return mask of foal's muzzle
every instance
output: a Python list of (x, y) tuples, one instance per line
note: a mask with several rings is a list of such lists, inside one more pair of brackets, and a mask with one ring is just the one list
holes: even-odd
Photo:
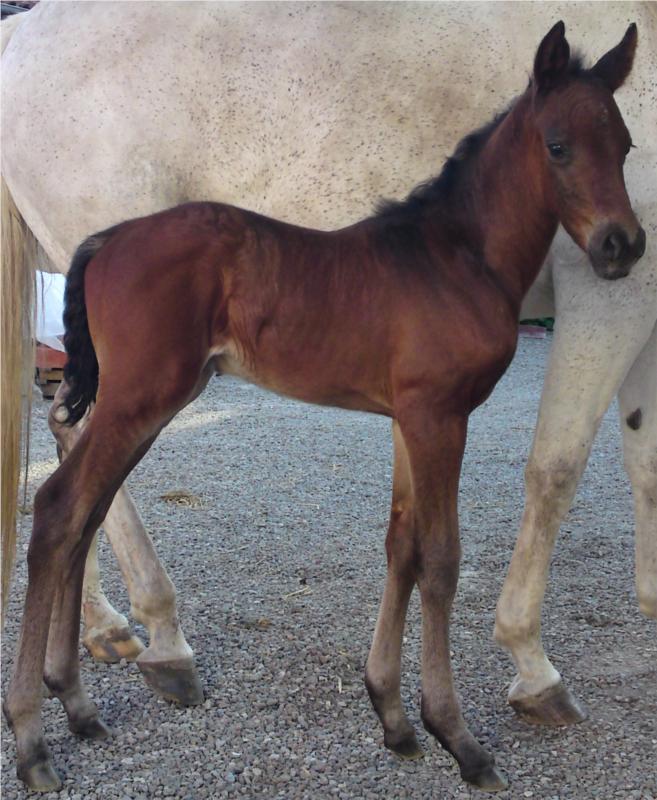
[(614, 280), (628, 276), (633, 265), (641, 258), (645, 251), (646, 241), (646, 235), (644, 229), (639, 227), (634, 240), (630, 242), (627, 232), (619, 224), (611, 224), (605, 226), (594, 234), (589, 243), (588, 254), (595, 272), (602, 278), (609, 280)]

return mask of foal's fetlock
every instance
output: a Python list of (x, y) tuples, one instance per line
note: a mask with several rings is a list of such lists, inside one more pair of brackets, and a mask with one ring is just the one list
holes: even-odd
[[(447, 735), (442, 731), (451, 731), (458, 730), (457, 724), (453, 722), (447, 722), (446, 716), (434, 713), (429, 716), (423, 700), (421, 714), (424, 727), (437, 739), (441, 746), (455, 758), (459, 766), (462, 779), (473, 786), (484, 791), (493, 792), (502, 791), (508, 787), (508, 783), (504, 775), (496, 768), (494, 756), (485, 750), (461, 723), (460, 732), (455, 735)], [(441, 719), (440, 726), (431, 720)]]
[(29, 756), (18, 757), (16, 773), (18, 778), (27, 785), (30, 790), (41, 792), (50, 792), (57, 791), (62, 787), (62, 782), (53, 766), (48, 749), (43, 739), (30, 748)]
[(494, 756), (483, 748), (474, 738), (468, 736), (464, 743), (460, 743), (452, 748), (441, 742), (445, 748), (449, 750), (458, 762), (461, 776), (464, 781), (483, 791), (490, 792), (503, 791), (508, 787), (508, 783), (504, 775), (496, 768)]
[(397, 731), (390, 731), (384, 730), (384, 744), (386, 748), (390, 750), (403, 759), (408, 760), (416, 760), (424, 757), (424, 753), (417, 739), (414, 729), (409, 724), (407, 728)]
[(52, 764), (49, 750), (43, 736), (26, 733), (22, 724), (17, 725), (7, 708), (7, 700), (3, 704), (3, 713), (9, 726), (15, 733), (16, 737), (17, 761), (16, 772), (18, 779), (25, 783), (30, 790), (42, 792), (56, 791), (61, 788), (62, 783)]
[(102, 740), (111, 736), (111, 731), (103, 722), (97, 714), (83, 718), (77, 718), (69, 717), (68, 724), (71, 732), (83, 738), (94, 740)]
[(88, 696), (83, 686), (78, 682), (72, 687), (65, 687), (62, 682), (44, 674), (44, 682), (54, 696), (60, 700), (67, 714), (69, 731), (84, 738), (97, 740), (106, 738), (111, 735), (111, 731), (100, 719), (98, 710), (95, 704)]
[(391, 703), (386, 701), (388, 696), (377, 687), (376, 683), (366, 669), (365, 683), (372, 705), (384, 729), (384, 743), (385, 747), (404, 759), (411, 760), (422, 758), (425, 754), (418, 742), (414, 729), (408, 720), (398, 698)]

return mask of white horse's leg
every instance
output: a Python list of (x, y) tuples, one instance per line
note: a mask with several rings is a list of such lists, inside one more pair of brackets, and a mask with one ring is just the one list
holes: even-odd
[(561, 258), (556, 257), (553, 271), (557, 318), (557, 326), (542, 396), (538, 422), (526, 474), (525, 510), (507, 578), (498, 601), (495, 634), (497, 641), (510, 650), (519, 673), (510, 687), (509, 700), (514, 708), (529, 721), (546, 724), (569, 724), (583, 718), (583, 710), (564, 686), (559, 675), (543, 651), (540, 618), (551, 554), (560, 523), (570, 506), (600, 420), (651, 333), (655, 315), (655, 293), (651, 279), (654, 274), (654, 260), (644, 259), (630, 278), (611, 284), (595, 277), (584, 256), (573, 251), (575, 246), (561, 238), (558, 245)]
[[(126, 487), (122, 486), (117, 493), (103, 523), (103, 527), (115, 553), (128, 589), (132, 615), (148, 629), (151, 642), (145, 650), (141, 641), (130, 630), (127, 620), (112, 607), (101, 589), (96, 547), (92, 545), (85, 568), (85, 586), (82, 605), (86, 628), (84, 643), (94, 657), (104, 661), (116, 660), (114, 653), (120, 658), (135, 658), (150, 688), (167, 699), (186, 705), (194, 705), (203, 702), (203, 693), (191, 649), (186, 641), (178, 620), (175, 589), (157, 555)], [(74, 428), (64, 425), (66, 411), (61, 401), (68, 387), (62, 383), (54, 399), (49, 416), (49, 425), (57, 441), (61, 458), (65, 457), (79, 437), (86, 421), (86, 416)]]
[(657, 324), (649, 341), (643, 349), (624, 382), (619, 393), (619, 403), (623, 441), (625, 466), (631, 482), (634, 499), (636, 523), (636, 588), (640, 610), (649, 617), (657, 618)]
[(89, 551), (85, 566), (82, 601), (82, 610), (84, 625), (83, 644), (95, 660), (112, 663), (124, 658), (132, 662), (144, 649), (144, 645), (132, 631), (125, 616), (116, 611), (103, 592), (97, 555), (98, 535), (96, 533)]
[(132, 616), (149, 629), (150, 645), (137, 657), (137, 663), (151, 689), (168, 699), (186, 705), (194, 705), (203, 702), (203, 690), (197, 673), (192, 650), (186, 641), (178, 620), (175, 588), (158, 558), (150, 538), (126, 487), (122, 486), (116, 495), (104, 522), (104, 528), (119, 563), (129, 593)]

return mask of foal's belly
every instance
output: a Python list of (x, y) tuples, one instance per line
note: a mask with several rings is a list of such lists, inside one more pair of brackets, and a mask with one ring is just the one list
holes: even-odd
[(221, 347), (220, 351), (213, 355), (216, 374), (234, 376), (277, 394), (297, 400), (314, 404), (381, 414), (388, 416), (392, 415), (391, 403), (384, 392), (348, 384), (352, 382), (333, 379), (318, 369), (312, 370), (287, 370), (279, 364), (266, 364), (258, 366), (256, 360), (250, 360), (242, 354), (235, 342), (231, 341)]

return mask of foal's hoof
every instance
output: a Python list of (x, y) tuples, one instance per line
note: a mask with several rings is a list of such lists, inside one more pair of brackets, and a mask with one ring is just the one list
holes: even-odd
[(492, 793), (504, 790), (508, 788), (508, 782), (502, 773), (496, 768), (494, 764), (490, 764), (483, 769), (476, 775), (462, 775), (463, 779), (471, 785), (483, 791)]
[(142, 673), (147, 684), (153, 691), (167, 700), (187, 706), (200, 705), (204, 700), (204, 693), (193, 658), (162, 661), (136, 661)]
[(547, 688), (537, 695), (518, 698), (509, 698), (510, 705), (522, 719), (529, 723), (550, 726), (564, 726), (579, 723), (586, 719), (587, 715), (585, 708), (566, 687), (563, 682), (559, 682), (553, 686)]
[(144, 649), (144, 645), (138, 637), (134, 635), (129, 627), (122, 627), (95, 633), (90, 631), (83, 637), (83, 644), (94, 660), (107, 663), (116, 663), (123, 659), (134, 661)]
[(101, 740), (111, 736), (111, 731), (97, 716), (89, 719), (77, 722), (69, 721), (69, 729), (75, 734), (87, 739), (94, 740)]
[(415, 732), (411, 729), (409, 732), (405, 733), (401, 736), (395, 736), (386, 732), (384, 735), (384, 745), (401, 758), (407, 760), (416, 760), (424, 757), (424, 753), (417, 740)]
[(17, 768), (17, 777), (27, 785), (30, 790), (42, 792), (50, 792), (57, 791), (61, 788), (62, 784), (61, 780), (51, 764), (50, 760), (34, 763), (29, 766)]

